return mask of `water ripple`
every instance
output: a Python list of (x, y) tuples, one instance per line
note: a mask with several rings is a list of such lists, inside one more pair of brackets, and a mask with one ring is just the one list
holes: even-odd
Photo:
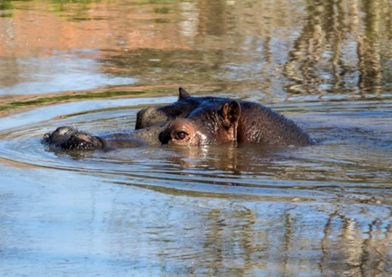
[[(106, 153), (98, 151), (75, 154), (48, 151), (40, 142), (43, 133), (62, 125), (72, 125), (93, 133), (100, 133), (121, 129), (132, 128), (137, 108), (131, 107), (92, 110), (76, 114), (64, 114), (53, 121), (46, 121), (3, 130), (0, 134), (0, 154), (2, 158), (21, 164), (57, 170), (73, 171), (98, 176), (108, 182), (145, 187), (157, 190), (180, 191), (187, 193), (208, 193), (216, 196), (231, 195), (239, 197), (274, 197), (300, 201), (348, 201), (369, 201), (369, 203), (389, 203), (391, 194), (389, 190), (392, 171), (389, 161), (392, 151), (392, 134), (389, 128), (388, 115), (392, 112), (385, 103), (370, 103), (379, 109), (375, 112), (358, 112), (364, 108), (364, 102), (350, 104), (350, 109), (343, 109), (335, 104), (328, 106), (309, 104), (296, 107), (292, 104), (285, 106), (280, 105), (275, 108), (286, 113), (311, 133), (320, 143), (316, 146), (297, 148), (286, 148), (259, 146), (255, 145), (186, 147), (146, 147), (131, 149), (120, 149)], [(294, 112), (299, 109), (307, 110), (307, 113)]]

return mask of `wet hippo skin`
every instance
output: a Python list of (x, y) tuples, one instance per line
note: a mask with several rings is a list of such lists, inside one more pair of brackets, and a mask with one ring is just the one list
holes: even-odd
[(232, 102), (227, 102), (223, 104), (211, 103), (202, 106), (196, 109), (185, 118), (178, 118), (172, 121), (160, 135), (161, 142), (165, 144), (182, 145), (196, 145), (219, 144), (227, 142), (235, 142), (237, 139), (238, 121), (241, 114), (241, 108), (239, 103), (234, 100), (229, 100)]
[(50, 133), (46, 133), (41, 142), (49, 146), (53, 149), (82, 150), (89, 150), (104, 149), (104, 142), (100, 138), (96, 137), (84, 132), (80, 132), (76, 129), (68, 126), (64, 126), (56, 128), (56, 130)]
[(162, 123), (164, 124), (159, 124), (139, 130), (123, 133), (115, 133), (99, 136), (95, 136), (68, 126), (63, 126), (50, 133), (45, 134), (41, 142), (46, 145), (51, 149), (58, 150), (104, 150), (106, 151), (118, 148), (126, 148), (139, 147), (145, 145), (160, 145), (162, 144), (159, 138), (159, 134), (163, 132), (169, 123)]
[(244, 101), (238, 101), (225, 98), (211, 97), (191, 97), (184, 89), (180, 88), (180, 96), (178, 101), (170, 105), (156, 108), (151, 107), (138, 112), (136, 130), (132, 132), (110, 134), (102, 136), (94, 136), (70, 127), (60, 127), (51, 133), (45, 134), (43, 142), (54, 149), (73, 150), (96, 150), (100, 149), (107, 150), (118, 148), (138, 147), (144, 145), (159, 145), (163, 144), (186, 145), (194, 145), (217, 144), (228, 142), (251, 143), (270, 145), (287, 145), (304, 146), (316, 143), (309, 135), (292, 121), (280, 114), (260, 104)]
[[(315, 141), (303, 130), (291, 120), (267, 107), (256, 103), (245, 101), (238, 101), (241, 108), (241, 114), (238, 121), (237, 142), (242, 143), (252, 143), (272, 145), (289, 145), (302, 146), (315, 144)], [(138, 112), (135, 128), (139, 129), (154, 125), (161, 122), (170, 121), (179, 118), (186, 118), (194, 111), (203, 106), (218, 106), (231, 100), (226, 98), (214, 97), (192, 97), (183, 88), (179, 88), (179, 97), (178, 101), (166, 106), (158, 107), (149, 107)]]
[(176, 119), (170, 122), (165, 122), (131, 132), (121, 133), (116, 133), (100, 136), (95, 136), (68, 126), (59, 127), (54, 132), (45, 134), (42, 142), (47, 145), (52, 149), (65, 150), (109, 150), (119, 148), (126, 148), (137, 147), (145, 145), (159, 145), (163, 144), (184, 145), (194, 145), (217, 144), (228, 142), (235, 142), (237, 138), (238, 121), (241, 113), (241, 108), (238, 102), (234, 100), (230, 100), (220, 103), (213, 102), (201, 106), (189, 114), (187, 118), (182, 118)]

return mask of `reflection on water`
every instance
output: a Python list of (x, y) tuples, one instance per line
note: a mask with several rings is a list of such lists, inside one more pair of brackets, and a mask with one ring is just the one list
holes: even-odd
[[(390, 73), (383, 74), (383, 70), (391, 72), (390, 56), (391, 51), (390, 47), (386, 47), (390, 42), (391, 37), (390, 28), (390, 6), (387, 2), (377, 1), (346, 1), (335, 2), (331, 1), (321, 1), (308, 6), (308, 17), (302, 33), (295, 41), (295, 47), (290, 52), (290, 59), (286, 66), (285, 72), (290, 79), (295, 80), (297, 84), (288, 86), (289, 91), (303, 93), (326, 91), (336, 92), (336, 89), (346, 89), (351, 90), (368, 89), (380, 95), (382, 85), (390, 84), (389, 77)], [(385, 55), (390, 58), (384, 59)]]
[[(6, 2), (2, 8), (7, 16), (0, 19), (2, 38), (0, 42), (0, 64), (6, 74), (2, 78), (0, 93), (12, 94), (16, 92), (8, 88), (14, 84), (25, 88), (31, 86), (31, 81), (37, 81), (37, 87), (29, 93), (39, 93), (40, 77), (57, 82), (61, 85), (68, 68), (76, 70), (72, 63), (59, 65), (64, 71), (57, 70), (52, 57), (59, 57), (62, 61), (77, 51), (80, 65), (76, 67), (78, 79), (64, 84), (62, 90), (84, 89), (96, 79), (96, 86), (132, 84), (136, 81), (138, 85), (191, 84), (201, 91), (225, 91), (230, 94), (239, 93), (248, 98), (261, 98), (267, 101), (276, 101), (298, 94), (329, 95), (328, 99), (336, 99), (340, 93), (350, 97), (358, 95), (366, 96), (371, 95), (383, 96), (383, 88), (390, 88), (392, 51), (391, 46), (391, 7), (387, 1), (298, 1), (291, 3), (284, 1), (251, 1), (151, 2), (130, 1), (90, 2)], [(37, 71), (35, 65), (53, 63), (54, 68), (45, 67)], [(52, 83), (50, 87), (54, 92), (59, 90)], [(98, 64), (90, 60), (96, 59)]]
[[(76, 275), (86, 268), (92, 276), (99, 270), (110, 275), (114, 272), (138, 274), (231, 275), (303, 274), (311, 276), (345, 274), (351, 276), (391, 275), (391, 198), (390, 183), (392, 172), (390, 164), (392, 133), (389, 127), (388, 115), (392, 113), (390, 105), (374, 101), (361, 105), (351, 104), (351, 110), (344, 113), (336, 105), (312, 106), (299, 105), (308, 110), (307, 114), (289, 112), (289, 116), (305, 127), (320, 143), (314, 146), (298, 148), (287, 148), (240, 145), (227, 145), (196, 147), (147, 147), (73, 155), (43, 151), (39, 141), (43, 133), (61, 125), (74, 124), (82, 129), (97, 133), (115, 130), (134, 125), (137, 110), (132, 107), (102, 110), (97, 102), (89, 101), (87, 113), (69, 114), (44, 123), (40, 122), (11, 129), (4, 128), (0, 135), (0, 152), (14, 175), (22, 165), (35, 176), (28, 182), (33, 187), (24, 187), (22, 195), (16, 196), (22, 185), (2, 186), (1, 191), (7, 207), (14, 207), (12, 211), (7, 210), (2, 226), (5, 232), (10, 226), (24, 229), (25, 235), (7, 234), (0, 243), (5, 249), (5, 257), (12, 263), (7, 268), (18, 273), (18, 261), (35, 260), (38, 270), (55, 270), (59, 264), (77, 264)], [(73, 250), (74, 241), (59, 239), (59, 228), (83, 242)], [(33, 218), (27, 223), (20, 223), (21, 213), (28, 208)], [(12, 240), (29, 246), (26, 250), (9, 248)], [(5, 174), (7, 183), (14, 183), (10, 175)], [(69, 267), (65, 266), (61, 273), (70, 273)], [(375, 110), (377, 106), (378, 112), (355, 112), (365, 110)], [(120, 106), (120, 99), (110, 105)], [(72, 108), (73, 104), (67, 104), (63, 109)], [(291, 108), (275, 106), (277, 110)], [(32, 209), (31, 203), (41, 203)], [(33, 241), (25, 242), (29, 237), (35, 237)], [(62, 251), (53, 253), (52, 247)]]
[[(239, 276), (388, 276), (392, 275), (391, 213), (392, 147), (391, 114), (392, 31), (391, 5), (388, 1), (354, 0), (326, 1), (220, 1), (137, 1), (133, 0), (95, 1), (6, 1), (0, 1), (0, 158), (0, 250), (3, 276), (58, 274), (62, 276), (172, 276)], [(148, 105), (162, 105), (175, 101), (177, 88), (180, 84), (193, 93), (246, 99), (269, 105), (296, 121), (320, 143), (312, 147), (295, 148), (231, 145), (196, 147), (150, 147), (73, 155), (46, 151), (40, 143), (41, 136), (61, 125), (70, 125), (95, 134), (133, 129), (137, 110)]]
[[(3, 75), (2, 84), (5, 88), (1, 90), (3, 94), (8, 95), (47, 93), (59, 92), (73, 90), (83, 90), (106, 85), (128, 85), (136, 82), (135, 78), (110, 77), (98, 72), (92, 72), (97, 65), (96, 61), (92, 59), (86, 59), (81, 60), (79, 55), (56, 55), (58, 56), (46, 57), (45, 59), (39, 58), (32, 58), (4, 59), (1, 66), (7, 74)], [(34, 72), (34, 76), (30, 76), (31, 72)], [(10, 71), (8, 68), (15, 69)]]

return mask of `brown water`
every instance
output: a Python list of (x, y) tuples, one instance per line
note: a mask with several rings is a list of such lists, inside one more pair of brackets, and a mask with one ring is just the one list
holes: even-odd
[[(0, 1), (0, 276), (356, 276), (390, 276), (392, 272), (392, 80), (392, 3), (388, 1), (191, 1)], [(71, 155), (46, 151), (39, 141), (43, 134), (61, 125), (70, 125), (95, 134), (134, 128), (136, 112), (146, 106), (176, 102), (178, 86), (183, 86), (194, 95), (213, 95), (255, 101), (271, 107), (297, 122), (319, 142), (316, 146), (297, 148), (275, 148), (259, 146), (151, 147)]]

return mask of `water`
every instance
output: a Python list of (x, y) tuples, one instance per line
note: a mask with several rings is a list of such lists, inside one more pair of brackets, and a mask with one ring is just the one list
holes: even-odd
[[(385, 2), (354, 1), (213, 1), (205, 2), (187, 1), (85, 1), (81, 2), (7, 1), (0, 3), (0, 200), (0, 276), (34, 275), (87, 276), (268, 276), (388, 276), (392, 274), (391, 211), (392, 157), (391, 45), (391, 3)], [(137, 110), (152, 105), (163, 105), (177, 101), (177, 86), (184, 86), (192, 95), (212, 95), (254, 101), (267, 105), (293, 119), (318, 141), (317, 145), (299, 148), (235, 145), (192, 147), (147, 147), (72, 155), (47, 151), (40, 142), (43, 134), (63, 125), (69, 125), (96, 134), (133, 129)]]

